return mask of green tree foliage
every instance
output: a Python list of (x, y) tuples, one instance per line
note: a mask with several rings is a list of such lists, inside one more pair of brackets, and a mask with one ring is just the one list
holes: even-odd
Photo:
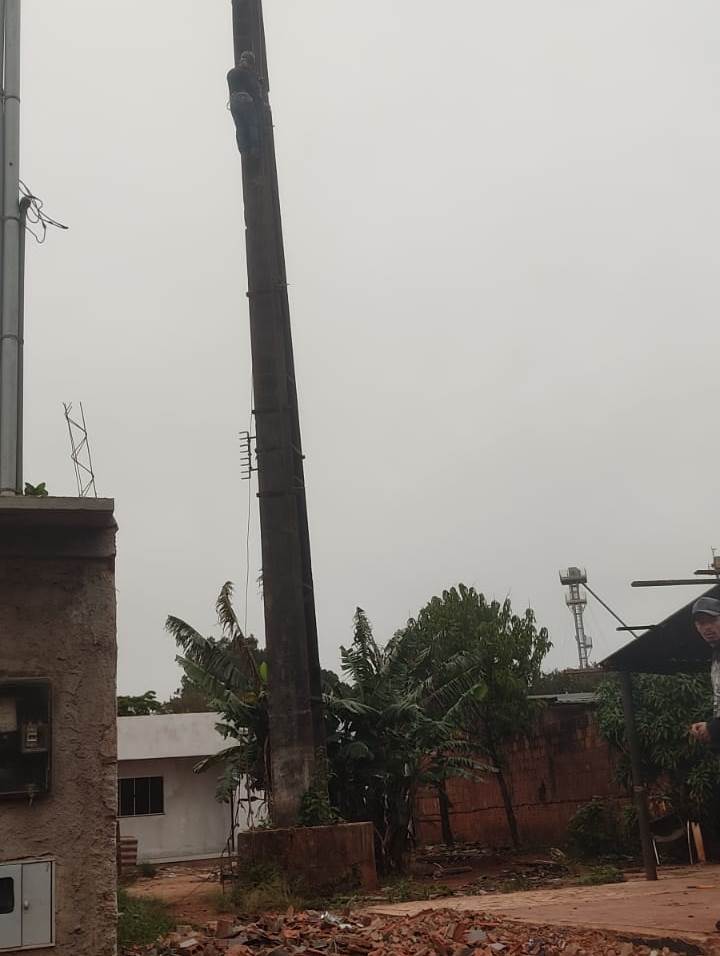
[[(717, 816), (718, 807), (717, 792), (720, 781), (720, 763), (707, 746), (689, 737), (688, 731), (691, 724), (708, 718), (712, 712), (712, 695), (709, 675), (634, 675), (633, 680), (633, 697), (644, 778), (657, 794), (666, 798), (677, 813), (686, 818), (711, 819)], [(630, 766), (619, 683), (613, 678), (603, 683), (599, 689), (600, 701), (598, 715), (601, 732), (620, 755), (619, 769), (622, 779), (630, 786)]]
[(338, 686), (325, 698), (328, 730), (327, 745), (331, 771), (329, 781), (331, 799), (346, 820), (370, 820), (375, 824), (379, 864), (384, 871), (402, 871), (407, 861), (411, 822), (418, 788), (442, 776), (475, 775), (483, 769), (472, 758), (469, 745), (457, 732), (455, 716), (468, 694), (481, 698), (484, 688), (460, 675), (457, 660), (451, 659), (436, 667), (430, 677), (427, 672), (428, 649), (418, 646), (415, 633), (398, 632), (384, 648), (377, 644), (365, 612), (358, 607), (354, 620), (354, 638), (350, 647), (341, 649), (343, 672), (351, 682), (351, 691)]
[(531, 693), (539, 695), (574, 693), (589, 693), (596, 692), (600, 685), (606, 678), (606, 674), (598, 671), (555, 670), (546, 673), (542, 673), (532, 686)]
[(24, 491), (24, 496), (41, 497), (48, 497), (49, 493), (46, 487), (46, 482), (41, 482), (35, 486), (28, 482), (25, 482)]
[(192, 683), (186, 674), (182, 674), (181, 685), (169, 699), (164, 704), (165, 712), (173, 714), (210, 712), (213, 708), (206, 694)]
[[(195, 713), (208, 712), (216, 709), (214, 703), (209, 699), (208, 694), (191, 679), (187, 673), (183, 673), (180, 686), (169, 700), (164, 703), (164, 712), (169, 713)], [(252, 649), (253, 655), (259, 668), (266, 662), (267, 656), (265, 650), (258, 647), (256, 639), (250, 634), (247, 638), (247, 645)], [(214, 642), (218, 648), (232, 653), (228, 639), (224, 637)], [(249, 690), (250, 685), (246, 678), (242, 689)]]
[(596, 861), (630, 855), (637, 851), (639, 837), (635, 810), (633, 806), (620, 806), (617, 801), (595, 798), (588, 803), (580, 806), (569, 822), (567, 830), (569, 848), (574, 856), (583, 859)]
[(510, 601), (489, 601), (473, 588), (460, 585), (431, 600), (401, 633), (425, 654), (419, 672), (427, 681), (438, 667), (446, 666), (449, 661), (465, 676), (465, 691), (473, 685), (482, 689), (482, 693), (468, 693), (460, 702), (453, 717), (477, 752), (486, 756), (494, 768), (513, 843), (519, 845), (519, 836), (510, 787), (506, 777), (503, 743), (526, 730), (538, 712), (538, 705), (528, 699), (529, 690), (539, 680), (542, 662), (551, 646), (547, 630), (536, 626), (534, 612), (528, 608), (521, 616), (513, 613)]
[(158, 699), (155, 691), (150, 690), (139, 696), (118, 696), (117, 701), (117, 710), (118, 716), (145, 716), (164, 712), (164, 706)]
[[(370, 820), (375, 825), (379, 864), (386, 870), (402, 870), (407, 860), (417, 789), (428, 784), (443, 792), (446, 779), (453, 776), (476, 776), (488, 770), (487, 754), (513, 813), (501, 762), (501, 745), (508, 737), (523, 731), (534, 713), (526, 697), (549, 646), (546, 630), (537, 628), (530, 609), (521, 616), (513, 615), (509, 602), (488, 602), (473, 589), (461, 585), (434, 599), (383, 647), (377, 643), (364, 610), (356, 610), (352, 645), (341, 649), (344, 682), (331, 672), (323, 672), (327, 751), (327, 777), (332, 807), (322, 806), (323, 816), (337, 812), (348, 821)], [(228, 582), (216, 602), (224, 636), (218, 641), (204, 637), (180, 619), (168, 617), (167, 628), (183, 651), (178, 658), (187, 680), (222, 715), (221, 732), (236, 739), (234, 745), (196, 767), (223, 766), (226, 792), (246, 775), (254, 789), (271, 793), (268, 726), (268, 666), (259, 660), (258, 647), (243, 635), (231, 605), (232, 587)], [(308, 818), (317, 816), (317, 801), (309, 794), (306, 807)]]
[(234, 742), (227, 748), (197, 765), (196, 771), (200, 772), (212, 766), (219, 766), (222, 770), (219, 793), (226, 797), (246, 777), (252, 790), (266, 792), (270, 791), (267, 689), (267, 664), (259, 660), (256, 640), (244, 636), (232, 605), (233, 583), (227, 582), (221, 590), (216, 603), (216, 608), (223, 635), (219, 640), (203, 636), (189, 624), (174, 616), (167, 617), (166, 627), (182, 652), (176, 659), (182, 668), (191, 687), (204, 696), (211, 710), (217, 711), (221, 718), (217, 726), (219, 731)]

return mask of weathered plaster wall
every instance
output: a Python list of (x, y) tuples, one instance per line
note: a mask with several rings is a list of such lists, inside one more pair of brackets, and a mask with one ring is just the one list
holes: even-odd
[(18, 529), (17, 514), (6, 534), (0, 498), (0, 682), (20, 678), (45, 678), (52, 683), (52, 791), (33, 802), (0, 800), (0, 863), (48, 855), (56, 860), (56, 947), (33, 952), (69, 956), (114, 956), (116, 949), (116, 883), (115, 860), (116, 812), (116, 645), (114, 567), (114, 527), (110, 502), (104, 527), (88, 528), (85, 516), (68, 515), (60, 526), (45, 524), (53, 518), (49, 509)]

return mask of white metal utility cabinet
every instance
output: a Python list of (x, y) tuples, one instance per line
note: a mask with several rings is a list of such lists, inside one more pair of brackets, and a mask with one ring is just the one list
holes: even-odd
[(7, 863), (0, 863), (0, 952), (24, 950), (45, 947), (54, 945), (54, 862), (50, 860), (35, 860)]

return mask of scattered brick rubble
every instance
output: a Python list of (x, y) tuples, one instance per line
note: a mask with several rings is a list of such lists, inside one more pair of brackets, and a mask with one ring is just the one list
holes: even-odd
[(536, 928), (504, 922), (474, 914), (445, 909), (425, 911), (411, 917), (383, 917), (371, 914), (335, 915), (310, 911), (296, 914), (291, 910), (283, 916), (266, 915), (251, 923), (243, 923), (231, 918), (224, 918), (208, 923), (201, 931), (185, 925), (150, 947), (134, 947), (124, 950), (123, 956), (305, 956), (520, 956), (661, 956), (705, 953), (709, 956), (720, 956), (720, 949), (673, 946), (672, 950), (659, 944), (655, 947), (637, 942), (626, 941), (606, 933), (568, 928)]

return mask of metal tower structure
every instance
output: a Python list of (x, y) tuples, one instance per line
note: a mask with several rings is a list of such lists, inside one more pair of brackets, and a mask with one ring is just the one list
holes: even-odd
[(74, 419), (71, 414), (72, 410), (72, 403), (63, 403), (65, 417), (69, 433), (71, 448), (71, 458), (74, 467), (79, 497), (97, 497), (94, 472), (84, 411), (82, 403), (79, 404), (80, 412), (79, 420)]
[(570, 567), (564, 571), (560, 571), (560, 582), (569, 588), (566, 597), (566, 603), (573, 617), (575, 626), (575, 636), (578, 649), (580, 669), (585, 669), (589, 667), (589, 656), (592, 649), (592, 639), (586, 632), (584, 626), (584, 611), (587, 604), (587, 598), (581, 589), (581, 585), (585, 585), (587, 581), (587, 575), (586, 570), (575, 567)]

